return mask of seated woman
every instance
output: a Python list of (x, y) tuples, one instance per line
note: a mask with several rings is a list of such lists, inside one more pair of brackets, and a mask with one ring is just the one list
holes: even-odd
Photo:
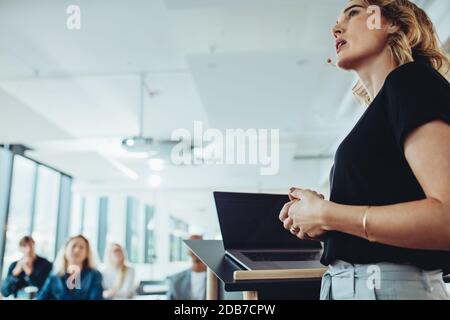
[(103, 272), (104, 280), (104, 288), (103, 297), (106, 299), (129, 299), (133, 297), (135, 293), (134, 274), (134, 269), (126, 264), (125, 259), (126, 255), (123, 248), (118, 244), (111, 244), (107, 251), (106, 260), (107, 264)]
[(38, 300), (100, 300), (103, 298), (102, 294), (103, 290), (102, 285), (102, 276), (100, 272), (94, 268), (91, 249), (88, 240), (81, 235), (69, 238), (59, 255), (59, 262), (55, 262), (55, 273), (49, 276), (37, 297)]

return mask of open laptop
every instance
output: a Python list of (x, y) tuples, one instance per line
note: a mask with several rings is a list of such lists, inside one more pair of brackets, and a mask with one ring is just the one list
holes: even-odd
[(325, 267), (319, 261), (322, 250), (321, 242), (299, 239), (283, 228), (282, 224), (279, 219), (279, 214), (283, 206), (290, 199), (285, 195), (218, 192), (214, 192), (214, 196), (224, 247), (226, 254), (248, 270), (297, 269), (321, 268)]

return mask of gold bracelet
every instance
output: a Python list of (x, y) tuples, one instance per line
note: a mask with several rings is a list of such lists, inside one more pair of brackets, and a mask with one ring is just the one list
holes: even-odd
[(370, 241), (367, 230), (367, 220), (370, 207), (371, 206), (367, 206), (367, 208), (365, 210), (363, 218), (363, 228), (365, 235), (366, 239)]

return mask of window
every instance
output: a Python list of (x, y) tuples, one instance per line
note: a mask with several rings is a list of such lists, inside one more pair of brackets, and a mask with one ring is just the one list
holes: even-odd
[(155, 228), (154, 211), (154, 207), (147, 205), (145, 207), (145, 254), (144, 259), (145, 257), (145, 263), (154, 263), (156, 259), (155, 235)]
[[(90, 196), (85, 198), (86, 199), (85, 204), (83, 218), (82, 233), (89, 241), (91, 248), (97, 248), (98, 241), (98, 233), (99, 211), (99, 202), (97, 196)], [(98, 252), (94, 250), (94, 254), (98, 255)]]
[(72, 208), (71, 207), (70, 225), (69, 236), (73, 236), (81, 234), (83, 234), (83, 229), (84, 215), (86, 204), (86, 199), (83, 197), (78, 196), (80, 195), (73, 195)]
[[(7, 266), (14, 261), (20, 258), (19, 246), (18, 244), (21, 237), (31, 234), (33, 202), (34, 198), (34, 184), (36, 176), (36, 164), (32, 161), (20, 156), (14, 156), (14, 162), (12, 184), (11, 190), (10, 207), (8, 219), (6, 238), (6, 243), (4, 263)], [(7, 268), (3, 270), (6, 272)]]
[(179, 261), (183, 261), (187, 260), (187, 252), (183, 240), (187, 238), (189, 228), (188, 224), (180, 220), (170, 216), (170, 233), (169, 238), (170, 236), (170, 261), (172, 262)]
[(72, 178), (66, 175), (61, 175), (60, 182), (60, 188), (58, 204), (58, 217), (56, 241), (56, 250), (58, 251), (63, 246), (67, 239), (69, 231), (70, 217), (71, 196)]
[[(10, 197), (11, 183), (11, 174), (13, 159), (12, 153), (5, 149), (0, 148), (0, 230), (5, 230), (6, 226), (8, 210), (8, 205)], [(2, 274), (2, 270), (7, 270), (8, 266), (4, 267), (3, 260), (5, 246), (6, 236), (3, 232), (0, 232), (0, 277)], [(7, 255), (7, 264), (12, 258), (11, 253)]]
[(141, 250), (142, 246), (142, 241), (140, 241), (140, 234), (139, 230), (141, 225), (139, 222), (139, 203), (136, 199), (132, 197), (128, 197), (126, 204), (126, 248), (130, 262), (136, 263), (141, 262), (140, 255)]
[(38, 176), (36, 190), (36, 200), (35, 215), (33, 221), (33, 237), (36, 243), (36, 253), (48, 259), (53, 259), (55, 255), (58, 209), (60, 181), (60, 174), (52, 169), (39, 165), (38, 168)]
[(74, 195), (74, 200), (72, 204), (70, 220), (70, 236), (75, 236), (81, 234), (85, 236), (89, 240), (90, 244), (93, 249), (93, 253), (96, 259), (103, 260), (107, 244), (108, 226), (109, 214), (108, 216), (109, 205), (109, 201), (108, 197), (87, 196)]
[(97, 241), (98, 245), (97, 249), (100, 256), (100, 259), (103, 259), (105, 253), (107, 236), (108, 228), (108, 198), (106, 197), (103, 197), (99, 198), (99, 204), (98, 227), (98, 239)]
[(72, 178), (20, 155), (14, 155), (11, 151), (0, 148), (0, 230), (6, 229), (6, 234), (0, 233), (0, 274), (4, 276), (10, 264), (21, 257), (18, 242), (23, 236), (31, 234), (36, 242), (36, 253), (50, 260), (55, 257), (55, 247), (63, 242), (67, 236), (68, 228), (69, 209), (71, 197), (71, 186)]

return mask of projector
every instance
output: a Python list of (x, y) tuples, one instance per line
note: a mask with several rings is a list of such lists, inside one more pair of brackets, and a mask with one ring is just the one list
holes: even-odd
[(132, 152), (141, 152), (148, 151), (154, 148), (154, 142), (153, 138), (144, 137), (140, 136), (136, 136), (134, 137), (129, 137), (122, 140), (122, 145), (127, 151)]

